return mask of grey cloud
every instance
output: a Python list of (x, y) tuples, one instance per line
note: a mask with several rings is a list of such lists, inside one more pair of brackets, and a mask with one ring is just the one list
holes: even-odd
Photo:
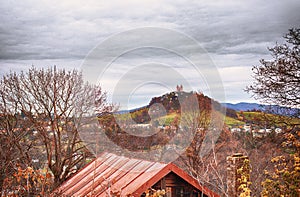
[[(58, 3), (58, 4), (46, 2), (45, 6), (42, 2), (33, 2), (25, 1), (18, 3), (11, 2), (9, 3), (3, 3), (0, 7), (1, 22), (2, 26), (0, 30), (1, 59), (34, 59), (73, 58), (83, 58), (95, 45), (108, 36), (126, 29), (146, 25), (168, 25), (169, 22), (159, 21), (150, 17), (156, 15), (157, 11), (151, 11), (146, 12), (134, 7), (127, 7), (122, 2), (120, 6), (115, 6), (108, 4), (106, 7), (102, 8), (100, 3), (96, 1), (92, 2), (96, 6), (90, 5), (84, 6), (69, 4)], [(152, 20), (147, 21), (147, 17)]]
[(230, 53), (265, 53), (264, 47), (251, 50), (247, 47), (231, 50), (236, 46), (260, 44), (277, 41), (289, 28), (298, 24), (300, 17), (297, 11), (300, 7), (299, 1), (250, 1), (246, 2), (232, 1), (219, 1), (215, 2), (203, 1), (192, 1), (188, 2), (176, 1), (170, 1), (155, 3), (116, 3), (107, 3), (95, 1), (90, 4), (80, 6), (80, 3), (69, 3), (33, 2), (27, 1), (15, 3), (11, 2), (6, 2), (0, 5), (1, 15), (0, 41), (1, 47), (1, 59), (25, 59), (82, 58), (98, 43), (109, 35), (132, 28), (151, 25), (177, 29), (197, 39), (209, 52), (225, 54)]
[[(180, 21), (182, 26), (186, 31), (189, 34), (193, 35), (199, 42), (203, 43), (209, 52), (218, 53), (253, 53), (260, 54), (265, 52), (260, 48), (250, 52), (247, 48), (245, 50), (241, 49), (237, 51), (227, 51), (227, 47), (232, 47), (243, 44), (248, 44), (252, 45), (269, 42), (273, 42), (274, 43), (281, 38), (283, 34), (287, 32), (287, 29), (299, 25), (300, 15), (296, 10), (300, 8), (300, 1), (228, 1), (220, 3), (220, 1), (212, 1), (212, 3), (204, 4), (199, 4), (201, 9), (192, 9), (198, 5), (198, 2), (193, 6), (182, 7), (183, 11), (179, 17), (187, 20)], [(292, 13), (288, 13), (292, 10)]]
[[(269, 58), (267, 48), (275, 45), (276, 41), (282, 41), (282, 36), (287, 32), (288, 28), (299, 26), (300, 16), (300, 2), (296, 0), (278, 1), (271, 0), (263, 1), (258, 0), (252, 1), (203, 1), (195, 0), (183, 1), (177, 0), (155, 1), (88, 1), (84, 4), (79, 1), (26, 1), (2, 1), (0, 7), (0, 68), (1, 74), (9, 69), (19, 70), (32, 65), (41, 66), (59, 64), (68, 68), (80, 66), (80, 62), (94, 47), (111, 36), (120, 32), (134, 28), (148, 26), (168, 28), (184, 33), (196, 39), (209, 53), (216, 65), (221, 68), (228, 67), (248, 67), (258, 63), (259, 58)], [(184, 62), (167, 53), (157, 50), (148, 52), (142, 51), (120, 59), (118, 67), (113, 72), (116, 76), (120, 67), (125, 69), (132, 65), (155, 61), (165, 63), (179, 70), (197, 87), (198, 82)], [(222, 75), (226, 90), (231, 100), (248, 98), (242, 91), (245, 84), (235, 82), (241, 80), (229, 81), (230, 76)], [(196, 53), (194, 48), (179, 40), (173, 40), (179, 49), (183, 49), (190, 54)], [(250, 71), (237, 69), (234, 71), (239, 75), (247, 76), (249, 81)], [(126, 44), (126, 36), (111, 50), (117, 50)], [(110, 50), (104, 53), (108, 56), (113, 54)], [(161, 43), (167, 40), (161, 37)], [(228, 72), (222, 68), (220, 72)]]

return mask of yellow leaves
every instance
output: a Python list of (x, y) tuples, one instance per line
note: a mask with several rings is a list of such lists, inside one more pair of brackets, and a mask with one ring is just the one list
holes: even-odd
[(272, 177), (272, 179), (278, 179), (280, 177), (276, 174), (274, 174), (270, 177)]
[[(6, 189), (6, 191), (17, 191), (16, 196), (24, 196), (25, 194), (33, 192), (38, 195), (44, 196), (46, 190), (50, 192), (50, 187), (52, 184), (52, 177), (51, 173), (47, 172), (44, 175), (40, 170), (36, 170), (29, 166), (23, 169), (20, 167), (18, 167), (12, 177), (9, 177), (5, 179), (4, 186), (5, 184), (4, 189)], [(3, 196), (8, 196), (10, 195), (6, 194)]]
[(244, 192), (240, 194), (240, 197), (250, 197), (251, 195), (251, 190), (248, 188), (244, 188)]
[(284, 178), (285, 177), (288, 177), (292, 174), (286, 169), (283, 173)]
[(263, 185), (265, 185), (267, 183), (271, 183), (273, 181), (267, 178), (262, 184)]
[(164, 189), (160, 190), (160, 189), (157, 190), (150, 188), (145, 191), (146, 197), (164, 197), (164, 196), (166, 193)]
[(295, 163), (298, 163), (300, 166), (300, 157), (295, 154), (294, 157)]
[(272, 157), (271, 162), (275, 163), (283, 159), (283, 156), (278, 156), (273, 158)]
[(238, 178), (238, 183), (239, 181), (240, 185), (238, 189), (239, 190), (241, 191), (240, 196), (241, 197), (250, 197), (251, 193), (251, 191), (249, 187), (251, 185), (250, 178), (250, 167), (249, 163), (250, 163), (249, 159), (245, 159), (243, 162), (243, 165), (239, 168), (237, 169), (237, 173), (240, 174), (240, 178)]
[(243, 172), (243, 168), (239, 168), (238, 170), (237, 168), (237, 173), (240, 174)]
[(270, 173), (266, 170), (264, 170), (264, 174), (267, 175)]
[(276, 157), (272, 159), (272, 162), (275, 163), (274, 168), (274, 173), (270, 174), (267, 170), (265, 173), (268, 177), (265, 181), (261, 182), (263, 187), (262, 196), (298, 196), (299, 192), (300, 178), (300, 159), (298, 154), (292, 154), (288, 156), (282, 156)]
[(240, 193), (240, 197), (250, 197), (251, 191), (249, 187), (249, 186), (251, 183), (252, 182), (247, 182), (247, 179), (244, 178), (244, 182), (246, 183), (240, 185), (238, 189), (243, 191)]
[(32, 175), (34, 171), (32, 167), (28, 166), (27, 169), (27, 173), (31, 175)]

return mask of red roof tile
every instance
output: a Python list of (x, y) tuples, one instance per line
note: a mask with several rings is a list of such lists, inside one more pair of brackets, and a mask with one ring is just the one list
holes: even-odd
[(169, 173), (173, 172), (198, 189), (208, 196), (218, 196), (217, 194), (202, 186), (194, 179), (181, 169), (175, 165), (171, 163), (168, 164), (128, 158), (123, 156), (118, 156), (114, 154), (105, 152), (96, 159), (81, 170), (75, 175), (64, 183), (55, 191), (67, 196), (77, 197), (92, 196), (107, 196), (111, 192), (119, 192), (121, 196), (126, 196), (131, 194), (133, 196), (140, 196), (143, 192)]

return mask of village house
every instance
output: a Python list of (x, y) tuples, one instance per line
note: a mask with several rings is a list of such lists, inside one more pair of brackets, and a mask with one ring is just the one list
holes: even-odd
[(199, 182), (193, 178), (180, 168), (172, 163), (168, 163), (152, 162), (138, 159), (128, 158), (123, 156), (119, 156), (111, 153), (104, 152), (97, 158), (64, 183), (57, 189), (54, 191), (53, 195), (76, 197), (91, 196), (120, 196), (125, 197), (129, 196), (136, 197), (146, 196), (153, 192), (159, 192), (163, 194), (167, 197), (218, 197), (219, 195), (199, 184)]

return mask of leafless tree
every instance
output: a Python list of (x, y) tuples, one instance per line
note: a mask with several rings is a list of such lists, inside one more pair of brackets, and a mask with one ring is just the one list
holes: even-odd
[(262, 59), (260, 61), (261, 65), (253, 67), (254, 77), (255, 80), (254, 83), (246, 88), (246, 91), (251, 92), (258, 98), (269, 103), (298, 108), (300, 107), (300, 28), (289, 29), (289, 33), (284, 36), (286, 43), (282, 44), (278, 44), (274, 47), (269, 49), (274, 59), (270, 60), (266, 60)]
[(183, 136), (186, 138), (190, 138), (190, 143), (185, 152), (185, 154), (180, 156), (180, 160), (193, 177), (197, 179), (202, 184), (221, 194), (226, 195), (226, 156), (232, 154), (232, 152), (224, 149), (230, 149), (228, 145), (228, 134), (224, 128), (223, 122), (225, 111), (220, 110), (216, 103), (201, 94), (197, 94), (197, 99), (190, 98), (181, 103), (181, 108), (186, 110), (181, 112), (181, 124), (184, 128), (184, 133), (190, 136)]
[[(0, 113), (12, 115), (21, 114), (28, 124), (27, 129), (35, 130), (37, 133), (37, 138), (41, 145), (37, 147), (46, 155), (46, 162), (54, 177), (54, 187), (58, 186), (79, 169), (85, 162), (86, 157), (90, 154), (85, 145), (79, 137), (79, 129), (82, 125), (84, 119), (89, 118), (96, 113), (100, 113), (105, 111), (109, 111), (113, 109), (113, 105), (109, 104), (106, 99), (106, 93), (101, 90), (100, 86), (90, 84), (83, 81), (82, 74), (75, 70), (70, 71), (62, 70), (57, 70), (56, 67), (47, 69), (39, 69), (32, 67), (28, 72), (16, 73), (9, 73), (2, 78), (0, 95), (2, 99), (1, 106), (7, 106), (3, 112), (2, 108)], [(8, 127), (3, 129), (7, 132), (9, 131)], [(15, 111), (5, 111), (7, 109)]]

